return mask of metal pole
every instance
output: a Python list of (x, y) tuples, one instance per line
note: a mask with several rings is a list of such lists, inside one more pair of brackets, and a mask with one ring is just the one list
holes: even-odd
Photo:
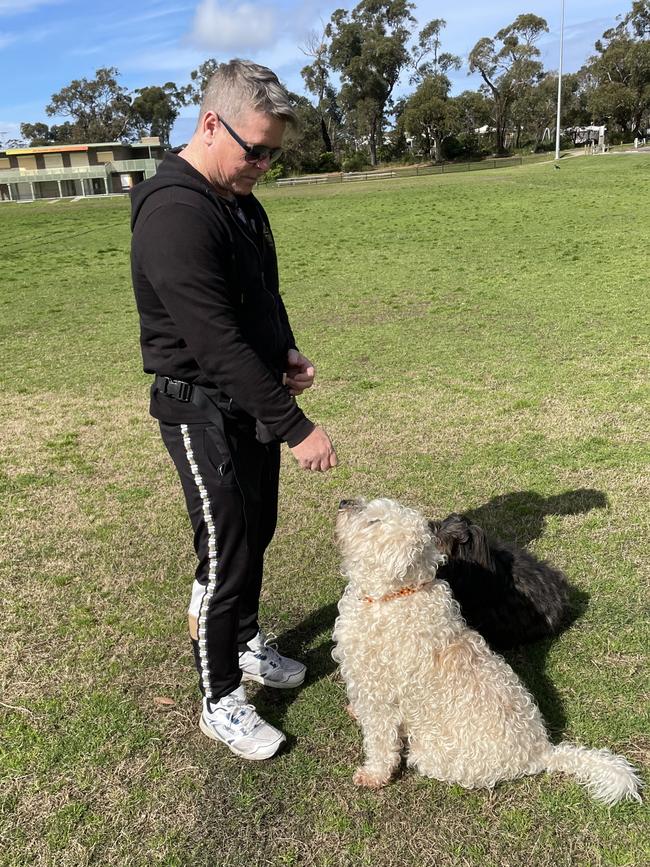
[(555, 159), (560, 160), (560, 129), (561, 107), (561, 92), (562, 80), (563, 58), (564, 21), (565, 13), (565, 0), (562, 0), (561, 15), (560, 57), (559, 60), (558, 85), (557, 104), (556, 139), (556, 146)]

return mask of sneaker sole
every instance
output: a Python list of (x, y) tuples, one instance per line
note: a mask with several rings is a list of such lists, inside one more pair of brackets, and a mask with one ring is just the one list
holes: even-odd
[(199, 727), (202, 733), (212, 740), (222, 744), (230, 749), (231, 752), (241, 758), (253, 761), (260, 761), (269, 759), (276, 755), (279, 750), (286, 741), (286, 737), (282, 734), (273, 752), (265, 755), (252, 755), (238, 749), (234, 746), (229, 744), (217, 736), (214, 732), (205, 722), (202, 715), (199, 720)]
[(258, 675), (242, 672), (242, 681), (251, 681), (259, 683), (269, 687), (280, 689), (291, 689), (302, 685), (304, 681), (306, 672), (304, 671), (299, 681), (285, 682), (273, 681), (269, 679), (265, 679), (262, 675)]

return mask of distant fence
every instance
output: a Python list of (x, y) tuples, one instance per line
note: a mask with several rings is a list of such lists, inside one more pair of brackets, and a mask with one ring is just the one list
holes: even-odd
[(378, 169), (362, 172), (310, 175), (282, 178), (270, 183), (279, 187), (314, 184), (321, 184), (342, 183), (366, 180), (380, 180), (394, 178), (414, 177), (512, 167), (551, 158), (548, 154), (539, 154), (529, 157), (518, 156), (514, 157), (487, 159), (479, 161), (457, 162), (446, 162), (423, 166), (410, 166)]

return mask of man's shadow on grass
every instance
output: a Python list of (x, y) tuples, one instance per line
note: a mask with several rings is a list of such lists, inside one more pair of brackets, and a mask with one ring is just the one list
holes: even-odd
[[(608, 507), (607, 496), (599, 490), (581, 488), (550, 497), (544, 497), (533, 491), (513, 492), (496, 497), (480, 507), (464, 512), (470, 520), (483, 528), (490, 536), (525, 547), (542, 535), (547, 516), (586, 513), (594, 509)], [(304, 685), (309, 685), (334, 674), (337, 667), (331, 656), (333, 646), (331, 635), (337, 613), (337, 600), (316, 610), (294, 627), (281, 635), (278, 644), (284, 653), (298, 655), (309, 668)], [(551, 738), (555, 739), (566, 729), (566, 715), (562, 701), (552, 682), (545, 674), (548, 654), (558, 637), (554, 637), (501, 652), (535, 698), (545, 719)], [(276, 690), (261, 688), (257, 696), (261, 710), (268, 708), (270, 720), (281, 727), (287, 709), (296, 698), (300, 690)], [(588, 594), (570, 585), (569, 610), (560, 632), (565, 630), (586, 612), (589, 598)], [(320, 634), (326, 636), (317, 646), (304, 653), (300, 649), (313, 643)], [(289, 737), (289, 749), (293, 739)]]
[[(296, 689), (275, 689), (263, 687), (258, 690), (255, 701), (256, 707), (269, 722), (282, 728), (285, 715), (288, 708), (298, 697), (302, 689), (323, 679), (335, 675), (338, 667), (331, 655), (334, 645), (331, 637), (335, 620), (338, 614), (337, 601), (323, 606), (312, 613), (294, 627), (281, 634), (277, 639), (278, 646), (283, 654), (300, 659), (307, 667), (307, 673), (303, 686)], [(296, 740), (287, 732), (287, 749), (291, 749)], [(318, 644), (305, 652), (304, 648), (313, 644), (321, 636)]]

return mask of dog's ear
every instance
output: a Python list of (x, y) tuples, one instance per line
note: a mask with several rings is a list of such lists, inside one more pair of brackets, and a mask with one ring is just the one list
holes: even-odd
[(440, 522), (430, 522), (431, 529), (440, 541), (442, 546), (451, 559), (474, 562), (490, 570), (494, 569), (488, 539), (482, 528), (474, 524), (464, 515), (453, 513)]
[(441, 521), (429, 521), (429, 527), (434, 535), (438, 539), (443, 550), (450, 556), (456, 556), (459, 546), (466, 545), (470, 538), (469, 527), (469, 521), (459, 514), (453, 513)]
[(469, 540), (459, 550), (459, 556), (461, 559), (470, 560), (490, 571), (494, 571), (494, 566), (487, 535), (482, 528), (477, 525), (468, 523)]

